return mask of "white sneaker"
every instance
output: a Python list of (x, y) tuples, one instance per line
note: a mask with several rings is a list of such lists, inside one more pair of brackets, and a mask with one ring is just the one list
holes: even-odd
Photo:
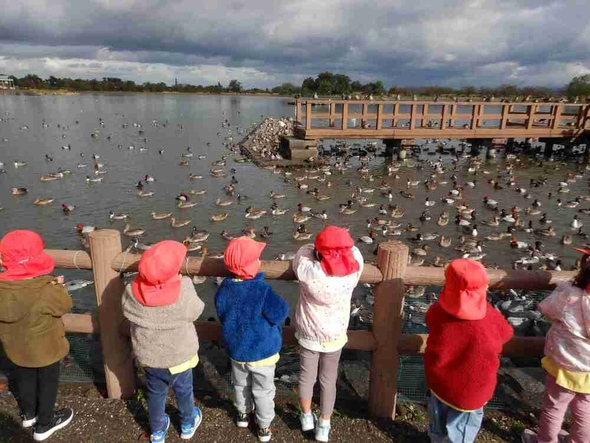
[(306, 414), (302, 412), (300, 415), (300, 420), (302, 432), (307, 432), (311, 431), (315, 429), (315, 426), (316, 418), (313, 413), (309, 412), (311, 413)]
[(522, 443), (536, 443), (537, 441), (537, 437), (535, 432), (531, 430), (527, 429), (525, 429), (521, 435), (521, 439)]
[(315, 434), (315, 440), (319, 442), (328, 442), (329, 440), (329, 436), (330, 430), (331, 428), (329, 423), (327, 424), (322, 424), (323, 420), (319, 419), (317, 424)]

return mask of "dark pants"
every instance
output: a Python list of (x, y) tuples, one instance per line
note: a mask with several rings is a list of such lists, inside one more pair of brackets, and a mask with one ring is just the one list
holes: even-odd
[(60, 372), (60, 361), (51, 365), (39, 368), (28, 368), (15, 365), (13, 371), (14, 380), (16, 384), (16, 398), (22, 414), (28, 419), (38, 417), (37, 426), (46, 426), (51, 424), (54, 418), (54, 411)]
[(193, 424), (195, 418), (194, 411), (193, 378), (192, 368), (178, 374), (171, 374), (169, 370), (164, 368), (145, 368), (146, 378), (146, 382), (148, 393), (148, 410), (151, 429), (152, 433), (164, 430), (166, 426), (165, 413), (165, 405), (169, 388), (172, 387), (176, 396), (178, 408), (180, 413), (181, 425)]

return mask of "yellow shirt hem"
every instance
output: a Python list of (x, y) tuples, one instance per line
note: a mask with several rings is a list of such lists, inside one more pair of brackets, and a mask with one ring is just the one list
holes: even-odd
[(556, 379), (556, 384), (559, 386), (578, 393), (590, 394), (590, 373), (569, 371), (562, 368), (556, 363), (548, 357), (544, 357), (542, 360), (542, 367), (552, 376)]
[(197, 353), (194, 357), (187, 361), (179, 365), (169, 368), (168, 368), (171, 374), (178, 374), (183, 372), (189, 369), (191, 369), (197, 366), (199, 362), (199, 358)]
[(280, 358), (280, 354), (278, 353), (271, 356), (269, 357), (258, 361), (250, 362), (241, 362), (233, 360), (232, 361), (238, 364), (242, 364), (254, 367), (270, 366), (274, 365), (278, 362)]
[(473, 410), (467, 410), (459, 408), (444, 400), (433, 391), (431, 390), (432, 395), (434, 395), (439, 401), (448, 406), (458, 411), (463, 412), (469, 413), (475, 411)]

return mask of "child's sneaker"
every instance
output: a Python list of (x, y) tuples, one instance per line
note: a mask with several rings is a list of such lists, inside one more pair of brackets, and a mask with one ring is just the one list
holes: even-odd
[[(525, 429), (525, 430), (521, 436), (521, 439), (522, 443), (536, 443), (537, 441), (537, 435), (534, 431), (527, 429)], [(565, 443), (567, 438), (568, 436), (569, 438), (569, 434), (568, 432), (564, 430), (560, 430), (558, 434), (558, 443)]]
[(302, 412), (300, 415), (300, 420), (302, 432), (308, 432), (314, 430), (315, 428), (316, 417), (310, 412), (306, 414)]
[(45, 426), (41, 426), (37, 425), (34, 432), (33, 437), (35, 441), (43, 441), (50, 437), (53, 433), (67, 426), (72, 420), (74, 416), (74, 412), (71, 408), (67, 408), (55, 412), (53, 422), (49, 425)]
[(165, 441), (168, 429), (170, 425), (170, 419), (168, 415), (165, 415), (166, 421), (166, 426), (164, 430), (156, 432), (152, 432), (152, 433), (150, 437), (150, 442), (153, 443), (165, 443)]
[(247, 428), (249, 425), (249, 415), (246, 413), (240, 413), (238, 412), (236, 419), (236, 423), (237, 427), (242, 428)]
[(330, 423), (325, 421), (320, 418), (317, 423), (316, 429), (315, 436), (316, 441), (323, 442), (328, 442), (329, 440), (330, 427)]
[(27, 429), (32, 427), (37, 423), (38, 417), (36, 416), (32, 418), (27, 418), (27, 416), (23, 414), (21, 414), (22, 422), (21, 424), (22, 428)]
[(192, 438), (202, 421), (202, 413), (199, 408), (195, 406), (194, 409), (195, 418), (193, 423), (186, 425), (181, 425), (181, 439), (187, 440)]
[(258, 431), (258, 438), (260, 442), (265, 443), (270, 441), (272, 437), (271, 427), (266, 427), (268, 428), (259, 428)]

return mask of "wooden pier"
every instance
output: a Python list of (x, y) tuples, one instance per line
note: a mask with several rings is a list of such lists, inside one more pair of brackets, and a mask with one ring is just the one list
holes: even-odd
[[(401, 334), (406, 285), (442, 286), (444, 282), (444, 268), (407, 266), (409, 248), (401, 242), (394, 241), (378, 244), (377, 266), (365, 264), (360, 282), (376, 284), (373, 327), (372, 331), (349, 330), (346, 348), (373, 352), (370, 376), (369, 411), (373, 417), (395, 418), (399, 356), (403, 354), (423, 354), (426, 346), (427, 334)], [(113, 398), (130, 397), (135, 392), (135, 374), (128, 331), (125, 327), (121, 310), (122, 285), (121, 272), (136, 271), (140, 256), (122, 250), (120, 233), (115, 230), (100, 230), (89, 234), (91, 253), (84, 251), (46, 250), (55, 260), (57, 268), (93, 270), (97, 299), (97, 308), (94, 314), (68, 314), (63, 317), (67, 332), (100, 334), (105, 367), (108, 395)], [(574, 272), (508, 270), (487, 269), (491, 289), (551, 289), (559, 282), (573, 278)], [(225, 277), (230, 275), (221, 259), (188, 257), (180, 272), (193, 276)], [(542, 356), (544, 337), (515, 337), (504, 347), (503, 356)], [(268, 279), (295, 280), (290, 261), (262, 261), (261, 270)], [(220, 323), (199, 321), (195, 324), (200, 340), (221, 341), (221, 327)], [(293, 327), (284, 326), (283, 341), (287, 346), (296, 344)]]
[(299, 124), (295, 129), (295, 136), (307, 140), (344, 138), (355, 139), (375, 138), (396, 140), (429, 138), (464, 139), (523, 138), (540, 139), (550, 138), (559, 139), (577, 139), (590, 131), (590, 104), (514, 102), (516, 103), (495, 102), (388, 101), (366, 100), (297, 99), (295, 103), (296, 119)]

